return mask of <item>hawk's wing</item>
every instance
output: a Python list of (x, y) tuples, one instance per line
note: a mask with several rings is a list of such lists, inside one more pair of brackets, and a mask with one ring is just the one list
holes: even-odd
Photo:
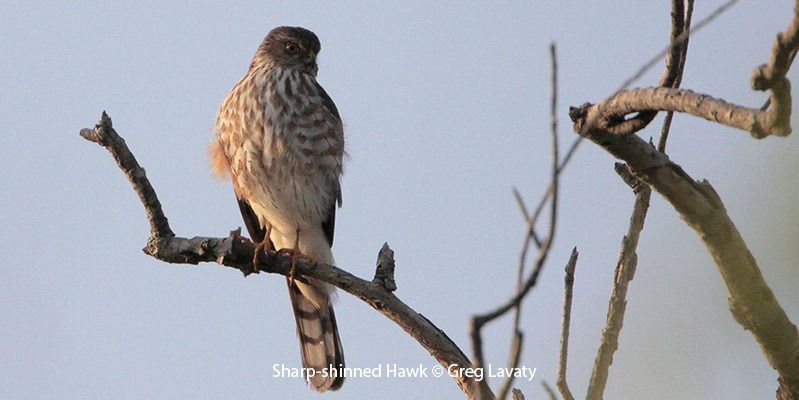
[[(232, 181), (236, 198), (246, 227), (253, 242), (257, 244), (262, 242), (266, 234), (265, 229), (261, 226), (258, 218), (248, 201), (244, 197), (238, 186), (237, 179), (233, 178)], [(225, 179), (231, 176), (232, 172), (229, 158), (225, 151), (222, 143), (218, 137), (210, 143), (208, 153), (212, 168), (212, 173), (221, 179)]]
[(236, 196), (240, 211), (246, 227), (249, 233), (251, 241), (256, 244), (262, 243), (266, 234), (265, 229), (261, 226), (260, 221), (249, 203), (241, 194), (235, 179), (233, 179), (234, 192)]
[[(332, 203), (329, 209), (328, 216), (326, 220), (322, 222), (322, 228), (326, 236), (329, 245), (332, 247), (333, 243), (336, 212), (336, 208), (341, 206), (342, 202), (342, 197), (341, 192), (340, 183), (337, 178), (334, 184), (335, 196), (336, 201)], [(322, 99), (322, 106), (336, 117), (338, 134), (343, 137), (343, 127), (339, 112), (333, 101), (321, 85), (315, 83), (318, 91)]]

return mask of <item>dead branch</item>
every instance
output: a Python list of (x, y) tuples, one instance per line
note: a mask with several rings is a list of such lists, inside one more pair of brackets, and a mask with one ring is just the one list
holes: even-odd
[(546, 381), (542, 381), (542, 386), (547, 395), (550, 400), (558, 400), (557, 396), (553, 390), (547, 383)]
[[(621, 135), (624, 122), (614, 123), (605, 117), (612, 115), (605, 107), (618, 107), (634, 112), (652, 109), (652, 105), (663, 105), (670, 102), (676, 106), (662, 108), (680, 111), (680, 107), (693, 110), (696, 114), (710, 113), (712, 119), (734, 127), (748, 129), (756, 138), (768, 135), (787, 135), (790, 131), (790, 84), (785, 76), (790, 66), (791, 56), (799, 46), (799, 0), (794, 5), (793, 17), (785, 33), (777, 35), (769, 62), (755, 70), (752, 81), (754, 90), (770, 90), (771, 111), (763, 111), (747, 109), (691, 92), (665, 88), (639, 89), (614, 96), (602, 103), (602, 107), (588, 106), (573, 110), (570, 114), (578, 132), (628, 164), (633, 174), (648, 184), (666, 198), (686, 222), (696, 231), (707, 247), (729, 291), (730, 310), (738, 323), (752, 333), (770, 364), (780, 375), (781, 391), (799, 399), (799, 332), (787, 316), (764, 279), (757, 264), (742, 237), (727, 213), (719, 196), (707, 181), (696, 181), (651, 144), (634, 135)], [(695, 105), (685, 104), (686, 98), (695, 100)], [(638, 98), (632, 100), (631, 93), (637, 93)], [(629, 107), (636, 103), (643, 108)], [(625, 102), (617, 97), (630, 99)]]
[[(554, 42), (550, 44), (551, 75), (550, 130), (552, 142), (552, 158), (550, 187), (552, 195), (549, 230), (546, 240), (550, 242), (554, 240), (557, 222), (558, 184), (560, 170), (559, 161), (558, 126), (557, 110), (558, 100), (557, 57), (556, 46)], [(517, 368), (520, 361), (523, 342), (523, 333), (519, 328), (521, 317), (521, 301), (514, 307), (513, 338), (508, 368), (513, 369)], [(540, 250), (541, 246), (535, 232), (535, 221), (528, 219), (528, 236), (523, 246), (517, 273), (517, 291), (522, 290), (524, 270), (529, 245), (531, 240), (536, 241)], [(515, 375), (511, 374), (505, 379), (498, 396), (498, 400), (504, 400), (509, 392), (515, 379)], [(523, 201), (517, 191), (514, 192), (522, 210), (526, 213), (526, 208)]]
[(111, 119), (104, 110), (99, 122), (94, 129), (82, 129), (79, 134), (85, 139), (96, 143), (106, 148), (110, 153), (131, 183), (136, 193), (144, 207), (151, 230), (151, 237), (171, 237), (175, 236), (169, 226), (168, 220), (164, 214), (154, 190), (146, 176), (145, 170), (140, 166), (127, 147), (125, 141), (113, 130)]
[[(687, 0), (687, 6), (683, 4), (683, 0), (672, 0), (672, 25), (670, 37), (670, 46), (671, 50), (667, 56), (666, 69), (660, 82), (660, 86), (668, 86), (679, 89), (684, 73), (689, 45), (694, 4), (694, 0)], [(668, 111), (665, 116), (658, 142), (658, 150), (665, 153), (666, 146), (674, 113), (673, 111)], [(670, 75), (674, 75), (674, 80), (669, 79)], [(684, 40), (680, 41), (683, 36)]]
[(593, 400), (602, 399), (608, 376), (610, 366), (613, 361), (613, 356), (618, 347), (618, 340), (623, 324), (626, 307), (626, 298), (629, 282), (633, 279), (637, 264), (637, 256), (636, 251), (640, 234), (643, 229), (652, 190), (645, 184), (635, 186), (636, 195), (633, 210), (627, 233), (622, 240), (622, 247), (617, 264), (609, 303), (606, 323), (601, 335), (601, 342), (597, 352), (587, 392), (586, 399)]
[(567, 380), (567, 372), (568, 350), (573, 291), (574, 277), (578, 253), (575, 246), (572, 251), (568, 262), (564, 269), (565, 273), (564, 286), (564, 298), (561, 329), (561, 346), (560, 350), (556, 384), (564, 400), (574, 400), (574, 397), (569, 388)]
[(617, 135), (592, 128), (588, 138), (629, 165), (633, 173), (666, 198), (686, 222), (695, 230), (710, 252), (729, 291), (730, 310), (737, 321), (754, 335), (769, 362), (789, 384), (794, 392), (799, 393), (799, 333), (787, 316), (764, 279), (757, 264), (714, 189), (707, 181), (696, 181), (651, 144), (634, 135)]
[[(618, 93), (626, 89), (646, 72), (660, 61), (664, 56), (667, 57), (667, 68), (661, 77), (660, 84), (664, 85), (672, 81), (668, 71), (673, 67), (672, 60), (676, 60), (676, 55), (680, 52), (677, 48), (688, 41), (691, 30), (684, 30), (682, 34), (671, 37), (669, 46), (662, 50), (644, 64), (633, 74), (621, 84), (615, 93)], [(730, 0), (718, 7), (696, 24), (691, 31), (698, 31), (707, 25), (736, 3), (738, 0)], [(531, 222), (530, 225), (534, 226), (547, 201), (552, 193), (552, 187), (549, 186), (539, 201), (532, 215), (528, 218)], [(558, 171), (562, 171), (568, 163), (584, 138), (583, 136), (578, 136), (573, 142), (563, 159)], [(642, 129), (652, 120), (633, 118), (636, 122), (634, 128), (638, 130)], [(693, 11), (693, 0), (689, 4), (689, 10)], [(672, 31), (677, 29), (673, 20)], [(690, 24), (689, 18), (684, 23)], [(678, 87), (681, 79), (676, 81)], [(681, 70), (684, 63), (683, 58), (683, 64), (679, 65)], [(590, 123), (588, 125), (594, 121), (587, 119)], [(764, 106), (764, 111), (768, 106)], [(789, 63), (793, 60), (790, 58)]]
[(670, 111), (685, 113), (749, 132), (754, 138), (763, 138), (767, 136), (788, 136), (791, 132), (790, 122), (791, 110), (790, 81), (785, 77), (792, 60), (792, 54), (799, 44), (799, 4), (795, 4), (793, 18), (785, 32), (777, 35), (769, 62), (755, 69), (751, 78), (751, 85), (754, 90), (769, 92), (770, 109), (764, 110), (737, 105), (703, 94), (689, 90), (666, 87), (636, 89), (620, 91), (609, 98), (597, 104), (586, 103), (570, 112), (575, 128), (584, 134), (586, 129), (597, 129), (616, 134), (627, 134), (640, 130), (646, 125), (637, 119), (623, 119), (626, 115), (639, 112)]
[[(605, 326), (602, 331), (600, 345), (598, 349), (587, 391), (586, 399), (597, 400), (602, 399), (615, 352), (618, 348), (618, 339), (620, 335), (626, 310), (628, 288), (637, 267), (637, 247), (647, 214), (652, 190), (632, 174), (628, 166), (618, 162), (614, 168), (620, 176), (634, 191), (635, 199), (627, 233), (622, 241), (622, 246), (616, 268)], [(683, 0), (673, 0), (671, 16), (670, 51), (667, 55), (665, 69), (660, 81), (661, 86), (677, 88), (681, 83), (687, 56), (693, 7), (693, 0), (687, 0), (687, 8)], [(659, 151), (664, 152), (670, 129), (673, 113), (669, 112), (664, 119), (658, 146)]]
[[(557, 223), (558, 186), (560, 167), (557, 126), (557, 61), (555, 44), (551, 43), (550, 48), (552, 71), (551, 121), (552, 155), (550, 188), (551, 193), (549, 230), (546, 237), (543, 241), (539, 240), (534, 228), (535, 220), (530, 218), (523, 200), (516, 190), (514, 194), (528, 225), (526, 236), (522, 249), (517, 270), (517, 286), (515, 296), (491, 312), (473, 316), (470, 325), (470, 334), (474, 354), (473, 363), (476, 367), (481, 368), (485, 365), (484, 361), (481, 331), (483, 326), (510, 311), (514, 309), (513, 338), (509, 360), (509, 368), (517, 368), (520, 361), (523, 342), (523, 333), (519, 327), (522, 301), (535, 285), (551, 248), (555, 236)], [(525, 263), (531, 240), (538, 245), (538, 254), (532, 270), (527, 279), (523, 280)], [(501, 388), (498, 399), (504, 400), (511, 388), (515, 376), (511, 375), (506, 379)]]
[[(111, 118), (104, 112), (99, 123), (92, 129), (82, 129), (80, 135), (86, 139), (104, 146), (111, 154), (131, 182), (145, 209), (151, 228), (151, 235), (143, 252), (161, 261), (178, 264), (197, 264), (201, 262), (213, 262), (242, 271), (245, 275), (252, 272), (255, 245), (247, 239), (240, 236), (240, 230), (233, 231), (227, 238), (196, 237), (189, 239), (175, 236), (172, 232), (154, 190), (122, 138), (113, 130)], [(296, 268), (300, 276), (312, 277), (333, 285), (360, 299), (400, 326), (435, 358), (444, 367), (471, 367), (471, 362), (451, 339), (428, 319), (411, 308), (392, 293), (394, 286), (393, 270), (394, 266), (393, 253), (386, 243), (380, 252), (374, 281), (369, 281), (359, 278), (336, 266), (315, 264), (302, 259), (298, 260)], [(291, 268), (291, 257), (268, 250), (263, 257), (259, 257), (258, 271), (288, 275)], [(485, 380), (479, 380), (463, 375), (454, 377), (457, 383), (469, 399), (493, 399), (494, 395)]]

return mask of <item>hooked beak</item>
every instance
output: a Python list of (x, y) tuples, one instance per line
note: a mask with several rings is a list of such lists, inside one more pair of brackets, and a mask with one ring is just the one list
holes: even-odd
[(313, 75), (316, 76), (318, 71), (318, 66), (316, 62), (316, 54), (312, 52), (309, 52), (309, 55), (306, 62), (306, 66), (310, 69)]

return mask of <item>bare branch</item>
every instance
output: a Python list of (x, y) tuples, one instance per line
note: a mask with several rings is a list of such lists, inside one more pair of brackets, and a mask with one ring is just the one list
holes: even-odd
[[(672, 51), (669, 52), (666, 63), (666, 69), (664, 75), (661, 79), (661, 86), (667, 86), (676, 88), (680, 87), (684, 73), (686, 59), (689, 46), (691, 27), (691, 23), (694, 6), (694, 0), (687, 0), (687, 7), (683, 7), (683, 0), (672, 0), (672, 26), (670, 38)], [(666, 146), (674, 113), (673, 111), (668, 111), (665, 116), (658, 142), (658, 150), (664, 153)], [(670, 75), (675, 75), (670, 84), (666, 84)], [(675, 43), (684, 35), (684, 39), (680, 45)], [(684, 17), (682, 15), (684, 9)]]
[[(666, 50), (666, 66), (660, 79), (659, 86), (668, 87), (673, 87), (674, 83), (680, 78), (680, 62), (682, 58), (683, 49), (687, 47), (687, 42), (689, 37), (685, 32), (685, 15), (684, 4), (682, 0), (672, 0), (670, 43)], [(646, 126), (656, 117), (658, 111), (642, 111), (632, 118), (629, 123), (635, 123), (642, 128)]]
[(551, 387), (545, 382), (547, 381), (542, 381), (541, 383), (548, 396), (549, 400), (558, 400), (557, 396)]
[[(669, 46), (659, 52), (637, 70), (631, 77), (624, 81), (614, 94), (614, 95), (622, 91), (627, 88), (661, 60), (663, 57), (675, 52), (675, 48), (681, 46), (683, 41), (688, 42), (690, 31), (686, 31), (684, 34), (673, 38), (670, 42)], [(730, 0), (720, 6), (699, 22), (693, 29), (694, 33), (707, 25), (737, 2), (737, 0)], [(532, 215), (530, 224), (534, 226), (547, 201), (551, 195), (552, 187), (549, 186), (539, 201)], [(562, 171), (568, 163), (584, 138), (580, 135), (573, 142), (562, 161), (559, 170)], [(670, 82), (670, 68), (671, 62), (667, 59), (667, 69), (665, 70), (660, 83), (663, 86)], [(630, 121), (637, 121), (635, 128), (636, 131), (644, 128), (652, 119), (634, 119)], [(689, 9), (693, 10), (693, 1), (689, 1)], [(588, 119), (588, 125), (593, 124), (592, 120)], [(690, 22), (690, 15), (686, 21)], [(680, 65), (681, 70), (684, 64)]]
[[(571, 110), (570, 115), (581, 130), (585, 121), (595, 120), (591, 129), (600, 129), (616, 134), (625, 134), (639, 130), (636, 124), (634, 128), (631, 120), (616, 122), (625, 115), (642, 111), (674, 111), (688, 114), (751, 133), (754, 138), (763, 138), (770, 135), (786, 136), (791, 133), (789, 122), (790, 116), (790, 105), (789, 84), (786, 78), (773, 88), (772, 99), (782, 99), (772, 101), (773, 111), (763, 111), (733, 104), (711, 96), (689, 90), (663, 87), (633, 89), (620, 92), (611, 98), (596, 105), (587, 104)], [(774, 112), (778, 109), (783, 110), (782, 114)], [(787, 102), (787, 108), (782, 107)]]
[(634, 135), (616, 135), (596, 129), (591, 129), (588, 138), (629, 165), (633, 173), (666, 198), (686, 222), (695, 230), (710, 252), (729, 291), (730, 310), (737, 321), (754, 335), (769, 362), (785, 380), (795, 393), (799, 393), (799, 334), (796, 327), (787, 316), (764, 279), (757, 264), (736, 227), (729, 217), (719, 196), (707, 181), (695, 181), (675, 163), (649, 143)]
[[(670, 41), (669, 45), (654, 56), (637, 70), (634, 74), (624, 81), (616, 92), (617, 93), (627, 88), (639, 79), (650, 69), (660, 61), (663, 57), (672, 52), (674, 47), (681, 45), (683, 41), (687, 40), (689, 32), (684, 31), (683, 34)], [(729, 0), (718, 7), (695, 25), (692, 32), (697, 32), (706, 26), (734, 5), (739, 0)], [(661, 83), (664, 84), (669, 82), (661, 80)], [(663, 86), (671, 86), (670, 84)]]
[(749, 132), (756, 138), (763, 138), (771, 135), (786, 136), (791, 133), (790, 121), (791, 107), (790, 82), (785, 76), (791, 64), (793, 54), (799, 46), (799, 4), (795, 4), (793, 18), (785, 32), (778, 35), (772, 48), (772, 54), (768, 63), (755, 69), (751, 79), (752, 89), (760, 91), (769, 91), (770, 99), (770, 110), (764, 110), (735, 105), (722, 100), (688, 90), (669, 88), (655, 88), (637, 89), (618, 92), (603, 102), (593, 105), (587, 103), (580, 107), (572, 109), (570, 115), (584, 135), (587, 129), (599, 129), (616, 134), (627, 134), (642, 129), (640, 122), (634, 119), (624, 120), (624, 116), (631, 113), (653, 111), (673, 111), (682, 112)]
[[(521, 333), (518, 328), (521, 302), (535, 285), (538, 277), (544, 265), (555, 236), (557, 224), (558, 184), (559, 172), (559, 162), (557, 130), (557, 64), (555, 43), (550, 48), (552, 63), (552, 105), (551, 109), (552, 117), (551, 127), (553, 144), (552, 151), (553, 156), (551, 174), (552, 197), (549, 230), (546, 238), (541, 245), (532, 271), (526, 280), (522, 283), (521, 278), (530, 238), (534, 235), (533, 230), (528, 220), (528, 238), (524, 246), (518, 271), (517, 288), (516, 294), (508, 301), (493, 311), (472, 317), (470, 325), (470, 333), (474, 355), (473, 364), (480, 369), (484, 364), (481, 330), (484, 325), (503, 315), (512, 309), (516, 309), (516, 315), (514, 319), (514, 337), (518, 337)], [(518, 365), (518, 361), (511, 357), (514, 367)], [(527, 210), (520, 202), (523, 212)]]
[[(720, 198), (707, 181), (697, 182), (655, 147), (634, 135), (623, 134), (631, 131), (629, 126), (603, 118), (612, 115), (606, 112), (606, 107), (628, 110), (632, 112), (655, 109), (687, 111), (727, 125), (748, 130), (757, 138), (772, 134), (783, 135), (790, 133), (790, 85), (785, 75), (791, 63), (792, 54), (799, 48), (799, 0), (794, 3), (793, 17), (785, 33), (779, 34), (774, 43), (769, 63), (756, 69), (752, 81), (754, 90), (770, 90), (771, 110), (763, 112), (734, 105), (688, 91), (669, 88), (641, 89), (621, 93), (597, 106), (588, 106), (573, 110), (570, 115), (575, 123), (575, 131), (588, 138), (628, 164), (633, 174), (648, 184), (666, 198), (681, 216), (697, 233), (708, 249), (729, 291), (730, 309), (737, 322), (752, 333), (770, 364), (781, 375), (780, 392), (799, 399), (799, 334), (764, 280), (757, 264), (736, 227), (730, 219)], [(629, 104), (638, 104), (637, 109)], [(617, 118), (628, 112), (622, 112)]]
[(569, 388), (567, 380), (567, 368), (570, 322), (572, 303), (574, 276), (578, 254), (576, 247), (572, 251), (568, 263), (564, 269), (565, 273), (564, 298), (561, 331), (561, 345), (556, 384), (564, 400), (575, 400)]
[[(528, 220), (528, 226), (534, 227), (547, 202), (551, 197), (553, 193), (553, 187), (551, 181), (538, 203), (533, 213)], [(570, 146), (558, 167), (558, 174), (561, 174), (572, 158), (584, 138), (582, 137), (577, 137)], [(538, 247), (540, 247), (541, 243), (538, 243)]]
[(626, 296), (629, 283), (633, 278), (637, 264), (637, 256), (636, 251), (640, 234), (643, 229), (651, 194), (650, 188), (646, 185), (638, 185), (633, 211), (627, 233), (622, 241), (622, 246), (617, 265), (611, 295), (609, 302), (606, 324), (601, 335), (601, 342), (595, 360), (591, 378), (589, 384), (586, 399), (591, 400), (602, 399), (608, 376), (609, 368), (612, 363), (614, 354), (618, 347), (618, 338), (623, 325), (624, 316), (626, 308)]
[[(633, 278), (637, 263), (636, 251), (639, 237), (644, 225), (651, 196), (651, 189), (634, 176), (626, 165), (617, 162), (615, 169), (626, 183), (631, 187), (636, 195), (627, 235), (623, 238), (622, 247), (617, 265), (609, 306), (607, 319), (595, 361), (587, 393), (586, 399), (602, 399), (614, 353), (618, 347), (618, 340), (623, 324), (626, 307), (626, 296), (629, 284)], [(693, 0), (688, 0), (687, 10), (682, 0), (672, 0), (672, 26), (670, 38), (670, 51), (667, 56), (665, 69), (659, 85), (677, 88), (681, 83), (687, 56), (693, 7)], [(668, 139), (673, 113), (669, 112), (665, 117), (659, 140), (658, 149), (663, 153)]]
[[(82, 137), (102, 145), (112, 154), (122, 170), (126, 173), (146, 210), (151, 226), (152, 234), (144, 250), (146, 254), (165, 262), (180, 264), (196, 264), (200, 262), (213, 262), (240, 270), (245, 274), (252, 272), (255, 245), (239, 235), (240, 230), (234, 231), (226, 238), (195, 237), (190, 239), (173, 236), (156, 194), (144, 173), (122, 139), (113, 130), (110, 118), (103, 112), (103, 117), (94, 130), (85, 129), (80, 132)], [(389, 282), (393, 283), (393, 251), (385, 244), (379, 255), (375, 281), (371, 282), (357, 277), (335, 266), (315, 264), (301, 258), (297, 260), (296, 269), (300, 280), (310, 277), (326, 282), (349, 293), (365, 302), (401, 327), (445, 367), (471, 367), (471, 362), (448, 336), (425, 317), (408, 306), (391, 292)], [(268, 250), (259, 260), (258, 270), (288, 276), (291, 269), (291, 257)], [(469, 399), (494, 399), (493, 394), (485, 381), (463, 375), (455, 377), (457, 383)]]
[[(524, 340), (524, 333), (518, 329), (514, 331), (511, 347), (511, 350), (509, 364), (509, 368), (517, 368), (520, 363)], [(514, 380), (513, 373), (507, 378), (505, 379), (497, 397), (497, 399), (505, 399), (510, 391), (511, 391)]]
[[(554, 240), (555, 229), (557, 222), (557, 192), (559, 176), (559, 154), (557, 109), (558, 99), (557, 94), (558, 90), (557, 83), (557, 56), (555, 43), (551, 43), (550, 47), (551, 63), (551, 110), (552, 164), (550, 187), (552, 188), (553, 198), (551, 203), (550, 226), (547, 242)], [(520, 362), (523, 339), (523, 334), (519, 328), (521, 315), (521, 301), (515, 307), (513, 329), (514, 337), (508, 369), (516, 369)], [(535, 234), (534, 222), (528, 218), (528, 238), (523, 247), (518, 268), (517, 279), (517, 291), (522, 290), (524, 268), (529, 247), (530, 239), (535, 239), (540, 250), (541, 246)], [(498, 399), (504, 400), (514, 381), (516, 375), (510, 374), (506, 379), (500, 391)], [(526, 214), (522, 201), (521, 206)], [(517, 199), (521, 200), (517, 191)]]
[(80, 131), (80, 135), (85, 139), (101, 145), (108, 150), (131, 183), (144, 207), (153, 237), (173, 237), (174, 234), (169, 226), (168, 220), (162, 210), (161, 205), (155, 193), (146, 176), (145, 170), (139, 165), (127, 147), (125, 141), (116, 132), (113, 128), (111, 118), (103, 111), (101, 119), (96, 125), (94, 129), (87, 128)]
[(528, 227), (528, 231), (521, 254), (521, 265), (526, 265), (525, 261), (530, 240), (534, 242), (539, 249), (541, 247), (542, 243), (537, 234), (535, 228), (535, 221), (530, 219), (531, 217), (527, 209), (525, 202), (517, 188), (513, 186), (512, 191), (515, 200), (525, 221), (527, 221)]

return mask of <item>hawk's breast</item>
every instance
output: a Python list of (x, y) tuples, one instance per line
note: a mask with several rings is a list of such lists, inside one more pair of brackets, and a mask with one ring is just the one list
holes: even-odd
[(324, 99), (313, 76), (292, 70), (271, 67), (251, 70), (236, 86), (227, 97), (217, 117), (217, 132), (230, 162), (231, 173), (241, 195), (248, 200), (260, 219), (268, 221), (276, 228), (319, 223), (325, 220), (332, 204), (337, 199), (339, 180), (342, 171), (343, 133), (340, 119), (323, 105)]

